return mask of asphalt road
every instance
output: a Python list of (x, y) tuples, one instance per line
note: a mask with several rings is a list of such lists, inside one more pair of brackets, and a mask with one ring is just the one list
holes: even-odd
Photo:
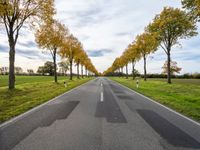
[(187, 150), (200, 149), (200, 125), (142, 96), (106, 78), (97, 78), (53, 100), (1, 125), (0, 126), (0, 150), (77, 150)]

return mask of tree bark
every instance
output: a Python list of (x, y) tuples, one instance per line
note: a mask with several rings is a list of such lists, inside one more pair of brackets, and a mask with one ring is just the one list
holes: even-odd
[(77, 78), (80, 79), (79, 74), (79, 60), (77, 63)]
[(132, 77), (134, 81), (135, 77), (135, 68), (134, 70), (135, 66), (134, 60), (132, 60)]
[(70, 59), (70, 80), (74, 79), (73, 78), (72, 75), (73, 77), (72, 72), (72, 62), (73, 64), (72, 59)]
[(167, 81), (170, 85), (171, 83), (171, 70), (170, 72), (171, 68), (170, 70), (171, 66), (171, 63), (170, 65), (171, 59), (170, 52), (170, 48), (168, 48), (167, 51), (167, 62), (168, 60), (167, 65)]
[(146, 67), (146, 56), (145, 55), (143, 56), (144, 60), (144, 81), (148, 80), (147, 79), (146, 74), (147, 74)]
[(83, 65), (81, 65), (81, 75), (83, 79)]
[(87, 78), (87, 67), (85, 67), (85, 75)]
[(126, 79), (128, 79), (128, 64), (126, 64)]
[(53, 56), (54, 70), (54, 80), (56, 84), (57, 82), (57, 69), (56, 58), (57, 48), (54, 48), (53, 52)]
[(10, 32), (9, 41), (9, 45), (10, 49), (9, 54), (9, 89), (14, 89), (15, 87), (15, 67), (14, 69), (15, 65), (15, 42), (13, 36), (12, 32), (11, 34)]
[(121, 74), (122, 78), (123, 76), (123, 67), (121, 67), (122, 76)]

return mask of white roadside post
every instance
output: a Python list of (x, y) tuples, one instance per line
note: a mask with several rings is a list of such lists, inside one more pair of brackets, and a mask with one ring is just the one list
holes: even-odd
[(136, 82), (136, 87), (139, 88), (139, 79), (137, 79)]
[(67, 84), (65, 80), (64, 83), (65, 89), (67, 86)]

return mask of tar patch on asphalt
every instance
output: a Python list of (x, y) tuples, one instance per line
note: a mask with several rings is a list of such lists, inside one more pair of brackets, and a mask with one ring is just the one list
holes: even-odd
[(121, 100), (132, 100), (133, 98), (131, 96), (127, 95), (117, 95), (117, 97)]
[(107, 122), (114, 123), (127, 123), (127, 121), (121, 110), (114, 97), (109, 90), (108, 87), (105, 87), (104, 90), (104, 101), (98, 101), (96, 109), (95, 117), (104, 118), (106, 118)]
[(48, 106), (48, 110), (50, 111), (51, 115), (50, 117), (45, 119), (45, 120), (41, 122), (40, 127), (50, 126), (52, 124), (57, 120), (59, 120), (66, 119), (71, 113), (74, 109), (79, 103), (79, 101), (70, 101), (66, 103), (62, 103), (49, 106), (51, 107)]
[(59, 103), (52, 105), (46, 105), (36, 111), (8, 126), (1, 131), (0, 132), (0, 150), (7, 150), (11, 149), (16, 145), (22, 140), (27, 137), (30, 133), (39, 127), (45, 127), (49, 126), (55, 122), (57, 120), (59, 120), (67, 118), (78, 104), (79, 104), (79, 101), (70, 101), (63, 103)]
[(171, 123), (159, 115), (155, 112), (150, 110), (146, 110), (140, 109), (136, 111), (140, 114), (140, 115), (155, 131), (162, 137), (166, 140), (172, 145), (177, 147), (192, 148), (200, 148), (200, 143), (193, 138), (189, 135)]
[(125, 92), (121, 89), (122, 88), (118, 86), (113, 84), (109, 84), (111, 88), (113, 91), (113, 92), (118, 93), (123, 93)]

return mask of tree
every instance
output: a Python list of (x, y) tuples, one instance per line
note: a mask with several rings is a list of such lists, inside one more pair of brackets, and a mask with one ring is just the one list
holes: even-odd
[(82, 56), (80, 60), (81, 68), (81, 73), (82, 79), (84, 77), (83, 74), (83, 66), (85, 66), (85, 63), (88, 58), (88, 57), (85, 51), (83, 51)]
[(140, 59), (141, 56), (140, 55), (139, 51), (137, 51), (137, 46), (133, 41), (133, 43), (128, 45), (127, 52), (128, 50), (128, 56), (129, 60), (132, 64), (132, 78), (134, 81), (135, 78), (135, 74), (136, 76), (134, 69), (135, 71), (135, 65), (136, 61)]
[(77, 54), (76, 54), (74, 59), (76, 63), (77, 69), (77, 78), (80, 79), (79, 74), (79, 66), (81, 62), (81, 60), (84, 56), (85, 54), (83, 50), (82, 46), (78, 47), (81, 49), (77, 49)]
[(55, 72), (54, 68), (55, 69), (54, 67), (54, 63), (49, 61), (47, 61), (44, 65), (44, 72), (50, 74), (48, 75), (53, 76)]
[(27, 69), (27, 73), (30, 75), (34, 74), (34, 70), (32, 69)]
[[(170, 72), (173, 76), (176, 72), (177, 73), (179, 74), (182, 69), (183, 68), (179, 68), (177, 65), (177, 62), (173, 61), (170, 62), (171, 69), (170, 67)], [(168, 62), (166, 61), (163, 66), (163, 68), (162, 66), (163, 72), (161, 73), (166, 74), (167, 74), (168, 69), (167, 66)]]
[(18, 76), (18, 74), (22, 74), (23, 73), (23, 69), (20, 67), (15, 67), (15, 72)]
[(9, 68), (7, 67), (1, 67), (0, 70), (1, 70), (1, 74), (6, 75), (9, 73)]
[(144, 33), (136, 37), (136, 48), (137, 50), (143, 58), (144, 64), (144, 81), (148, 80), (147, 79), (146, 63), (147, 55), (148, 55), (153, 52), (157, 50), (158, 44), (159, 44), (154, 34), (151, 34), (147, 32), (144, 32)]
[(154, 18), (153, 23), (152, 23), (149, 25), (147, 30), (152, 33), (154, 33), (157, 35), (157, 39), (160, 43), (161, 48), (164, 50), (167, 55), (167, 62), (168, 74), (167, 72), (168, 83), (171, 83), (171, 74), (170, 70), (171, 66), (170, 67), (171, 57), (171, 50), (173, 46), (177, 44), (180, 39), (183, 39), (191, 37), (196, 35), (197, 34), (196, 30), (196, 26), (194, 22), (192, 21), (191, 20), (187, 14), (187, 13), (177, 8), (167, 7), (165, 7), (163, 11), (158, 15)]
[(45, 62), (44, 66), (40, 66), (37, 71), (39, 73), (43, 75), (48, 74), (51, 76), (53, 76), (55, 71), (54, 70), (54, 64), (55, 63), (49, 61)]
[(60, 69), (61, 67), (62, 73), (64, 73), (65, 76), (66, 74), (69, 69), (69, 61), (67, 60), (62, 60), (59, 64)]
[(44, 75), (45, 74), (45, 70), (44, 66), (39, 66), (37, 72), (38, 73)]
[(13, 0), (0, 0), (0, 23), (4, 24), (8, 39), (10, 51), (9, 49), (9, 89), (14, 89), (15, 87), (15, 74), (14, 70), (15, 64), (15, 48), (21, 28), (26, 24), (32, 25), (33, 22), (43, 22), (43, 20), (47, 20), (48, 19), (55, 13), (54, 8), (54, 1), (52, 0), (24, 0), (17, 0), (19, 1)]
[(123, 53), (123, 56), (122, 54), (121, 58), (123, 61), (123, 65), (125, 65), (126, 69), (126, 77), (128, 80), (128, 64), (130, 59), (129, 54), (129, 52), (127, 48)]
[(88, 76), (92, 75), (98, 75), (98, 71), (96, 69), (89, 58), (88, 57), (85, 61), (85, 68), (86, 74), (85, 72), (86, 76), (90, 77)]
[(74, 58), (77, 53), (77, 52), (80, 48), (82, 46), (80, 42), (79, 42), (77, 38), (75, 38), (71, 33), (71, 35), (67, 37), (63, 43), (61, 49), (60, 47), (60, 52), (59, 52), (62, 58), (67, 58), (69, 59), (70, 67), (70, 79), (71, 81), (73, 77), (72, 70)]
[(50, 61), (47, 61), (44, 65), (44, 72), (50, 74), (48, 75), (53, 76), (55, 72), (54, 68), (55, 70), (54, 65), (54, 63)]
[(182, 0), (182, 2), (183, 8), (187, 9), (189, 12), (190, 16), (193, 20), (200, 21), (199, 18), (200, 20), (200, 1), (198, 0)]
[(68, 29), (62, 24), (55, 20), (50, 21), (52, 22), (48, 22), (42, 25), (39, 30), (38, 29), (35, 35), (36, 39), (36, 41), (41, 48), (49, 50), (52, 56), (53, 61), (54, 65), (54, 81), (57, 82), (57, 66), (56, 61), (57, 51), (62, 45), (63, 40), (68, 33)]

